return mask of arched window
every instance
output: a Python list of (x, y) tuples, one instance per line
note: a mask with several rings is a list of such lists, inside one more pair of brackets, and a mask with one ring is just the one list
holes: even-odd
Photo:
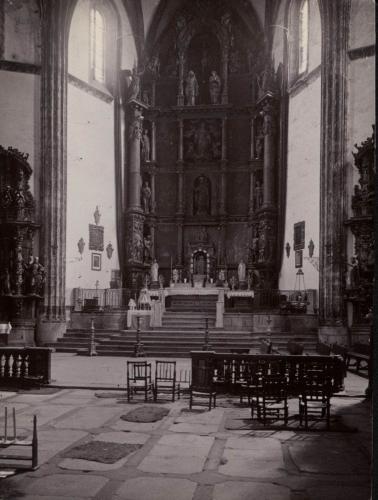
[(90, 12), (90, 50), (91, 72), (92, 79), (101, 83), (105, 83), (105, 24), (104, 17), (98, 9), (92, 8)]
[(303, 0), (300, 6), (299, 13), (298, 40), (298, 74), (301, 74), (307, 71), (308, 61), (308, 52), (309, 30), (309, 4), (308, 0)]

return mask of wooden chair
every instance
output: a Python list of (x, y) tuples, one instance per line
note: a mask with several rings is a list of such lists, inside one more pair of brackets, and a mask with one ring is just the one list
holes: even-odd
[(191, 410), (193, 405), (203, 406), (207, 406), (209, 411), (214, 407), (216, 407), (216, 393), (213, 382), (213, 367), (199, 367), (198, 369), (195, 383), (192, 383), (189, 389), (189, 409)]
[(157, 402), (158, 395), (163, 394), (167, 394), (171, 395), (171, 399), (174, 403), (176, 394), (178, 399), (180, 399), (180, 384), (176, 380), (176, 361), (162, 361), (156, 360), (155, 365), (154, 395), (154, 401)]
[(264, 427), (268, 422), (268, 420), (278, 420), (283, 419), (286, 426), (288, 422), (288, 408), (287, 385), (287, 378), (280, 375), (266, 375), (261, 379), (261, 383), (258, 389), (258, 393), (256, 398), (255, 405), (257, 408), (257, 417), (263, 421)]
[(299, 396), (299, 413), (300, 425), (302, 425), (304, 419), (305, 428), (307, 431), (309, 420), (318, 421), (325, 420), (328, 430), (330, 427), (330, 412), (331, 386), (331, 382), (327, 374), (319, 370), (308, 370), (304, 379), (301, 393)]
[(144, 397), (145, 401), (147, 401), (149, 393), (153, 394), (153, 387), (151, 373), (151, 364), (146, 362), (140, 362), (127, 361), (127, 398), (130, 402), (132, 395), (136, 394), (139, 392), (144, 393)]

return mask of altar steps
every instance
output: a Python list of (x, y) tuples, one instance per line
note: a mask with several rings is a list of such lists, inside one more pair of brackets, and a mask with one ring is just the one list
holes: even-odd
[[(142, 331), (140, 337), (147, 357), (190, 357), (190, 351), (202, 350), (204, 339), (204, 329), (193, 330), (187, 333), (181, 331), (163, 328)], [(231, 349), (253, 349), (258, 352), (260, 344), (260, 338), (266, 338), (266, 332), (230, 331), (209, 329), (209, 341), (214, 351), (222, 353), (230, 352)], [(136, 334), (135, 330), (127, 330), (120, 332), (96, 332), (95, 336), (97, 353), (101, 356), (123, 356), (128, 357), (133, 355)], [(49, 345), (55, 348), (56, 352), (66, 352), (82, 354), (87, 354), (90, 341), (90, 332), (70, 330), (55, 343)], [(285, 353), (288, 340), (293, 339), (294, 335), (287, 333), (273, 333), (271, 339), (275, 349)], [(308, 333), (300, 337), (305, 346), (305, 352), (315, 352), (317, 340), (317, 333)]]

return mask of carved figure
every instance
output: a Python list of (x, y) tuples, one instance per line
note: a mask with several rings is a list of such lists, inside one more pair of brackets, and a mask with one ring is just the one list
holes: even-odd
[(145, 129), (143, 133), (142, 140), (142, 152), (143, 158), (145, 162), (149, 162), (150, 160), (150, 140), (147, 129)]
[(5, 208), (10, 206), (12, 202), (12, 190), (10, 186), (8, 185), (7, 185), (4, 190), (2, 194), (1, 205)]
[(143, 73), (138, 73), (137, 67), (135, 65), (132, 71), (132, 72), (128, 95), (129, 95), (128, 99), (130, 100), (134, 99), (138, 99), (140, 92), (140, 75)]
[(201, 175), (196, 179), (194, 183), (193, 202), (193, 211), (194, 215), (210, 215), (210, 182), (205, 176)]
[(99, 210), (98, 206), (96, 206), (96, 209), (93, 215), (94, 216), (95, 224), (98, 225), (100, 221), (101, 215), (101, 214)]
[(111, 243), (112, 242), (109, 242), (106, 248), (106, 252), (108, 259), (111, 259), (114, 251), (114, 249)]
[(256, 136), (255, 147), (255, 155), (256, 159), (261, 159), (263, 158), (264, 148), (264, 137), (262, 133), (260, 133)]
[(151, 278), (152, 282), (157, 282), (159, 278), (158, 270), (159, 272), (159, 266), (155, 258), (153, 262), (151, 265), (151, 271), (150, 269)]
[(144, 237), (144, 261), (147, 262), (151, 260), (152, 256), (152, 240), (151, 235), (148, 235)]
[(196, 240), (199, 242), (203, 243), (207, 243), (208, 239), (208, 234), (206, 229), (203, 225), (202, 227), (200, 227), (197, 233)]
[(150, 213), (151, 205), (151, 200), (152, 192), (150, 187), (148, 181), (145, 181), (142, 188), (141, 192), (142, 196), (142, 205), (144, 212), (144, 213), (148, 214)]
[(236, 286), (236, 280), (235, 276), (231, 276), (229, 285), (230, 285), (231, 290), (235, 290)]
[(263, 200), (263, 190), (261, 185), (259, 181), (256, 181), (254, 193), (254, 198), (255, 210), (257, 210), (262, 206)]
[(221, 269), (219, 272), (218, 277), (219, 281), (223, 283), (225, 282), (226, 278), (224, 269)]
[(196, 153), (197, 159), (205, 159), (209, 158), (210, 152), (211, 140), (211, 136), (209, 132), (206, 128), (205, 122), (201, 122), (200, 126), (194, 135), (196, 147)]
[(154, 54), (156, 55), (153, 55), (148, 65), (148, 68), (154, 78), (157, 78), (159, 76), (160, 72), (160, 61), (158, 55)]
[(238, 267), (238, 278), (239, 282), (244, 282), (246, 278), (246, 265), (242, 259), (239, 264)]
[(188, 105), (195, 105), (195, 102), (199, 92), (198, 89), (198, 83), (195, 74), (192, 70), (190, 70), (186, 79), (185, 91), (186, 103)]
[(148, 106), (149, 104), (150, 106), (149, 92), (147, 90), (143, 90), (142, 95), (142, 102)]
[(175, 269), (177, 268), (173, 269), (172, 274), (172, 279), (175, 284), (177, 284), (179, 280), (179, 273), (177, 269)]
[(209, 78), (209, 84), (210, 100), (211, 104), (218, 104), (219, 102), (220, 93), (221, 89), (221, 80), (218, 74), (213, 69)]
[(1, 285), (0, 294), (3, 295), (7, 295), (11, 293), (10, 276), (9, 269), (6, 267), (3, 272), (1, 278)]

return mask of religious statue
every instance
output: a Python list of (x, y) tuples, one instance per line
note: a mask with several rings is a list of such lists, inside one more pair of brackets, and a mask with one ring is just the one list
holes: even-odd
[(145, 162), (149, 162), (150, 160), (150, 140), (147, 129), (145, 129), (143, 133), (141, 144), (142, 146), (142, 153), (143, 159)]
[(210, 154), (210, 148), (212, 140), (211, 134), (206, 128), (205, 122), (202, 121), (199, 127), (195, 132), (194, 137), (196, 148), (196, 157), (199, 159), (208, 159)]
[(150, 187), (148, 181), (144, 181), (141, 192), (142, 198), (142, 206), (145, 214), (149, 214), (151, 209), (151, 200), (152, 192)]
[(255, 155), (256, 159), (263, 159), (264, 143), (264, 137), (262, 133), (261, 133), (256, 136), (255, 147)]
[(239, 282), (245, 282), (246, 276), (246, 266), (242, 258), (238, 266), (238, 278)]
[(219, 103), (219, 99), (221, 88), (221, 80), (218, 74), (213, 69), (209, 78), (209, 84), (210, 100), (211, 104), (217, 104)]
[(205, 176), (201, 175), (194, 181), (193, 202), (193, 211), (194, 215), (210, 215), (210, 181)]
[(221, 269), (219, 272), (218, 276), (218, 280), (222, 283), (224, 283), (226, 279), (225, 273), (224, 269)]
[(207, 243), (208, 241), (208, 234), (206, 228), (203, 226), (199, 228), (197, 232), (196, 239), (199, 242), (203, 243)]
[(98, 206), (96, 206), (96, 209), (94, 213), (93, 213), (95, 224), (98, 225), (100, 221), (101, 215), (100, 211), (99, 210)]
[(145, 105), (149, 106), (150, 104), (149, 92), (147, 90), (143, 90), (142, 95), (142, 101)]
[(260, 182), (258, 181), (256, 181), (254, 193), (254, 200), (255, 210), (257, 210), (262, 206), (263, 202), (263, 190)]
[(172, 274), (172, 279), (175, 284), (177, 284), (179, 280), (179, 273), (177, 269), (175, 269), (177, 268), (173, 269)]
[(148, 235), (144, 237), (144, 262), (148, 262), (151, 260), (152, 256), (152, 240), (151, 235)]
[(151, 278), (152, 282), (158, 282), (159, 274), (158, 276), (159, 266), (155, 258), (153, 262), (151, 265), (151, 271), (150, 269)]
[(234, 291), (236, 287), (236, 279), (234, 275), (232, 276), (231, 276), (229, 284), (231, 289), (232, 290)]
[(9, 269), (6, 267), (3, 272), (1, 276), (0, 296), (1, 295), (8, 295), (11, 293), (10, 276)]
[(189, 105), (195, 105), (195, 101), (198, 96), (199, 91), (198, 88), (198, 83), (195, 74), (192, 70), (190, 70), (186, 79), (185, 94), (186, 100), (186, 104)]
[(141, 71), (139, 74), (136, 66), (135, 65), (132, 71), (131, 80), (131, 82), (128, 91), (128, 100), (137, 99), (139, 98), (140, 90), (140, 79)]
[(8, 184), (3, 191), (2, 193), (1, 202), (1, 206), (5, 208), (11, 205), (12, 201), (12, 190), (10, 186)]

